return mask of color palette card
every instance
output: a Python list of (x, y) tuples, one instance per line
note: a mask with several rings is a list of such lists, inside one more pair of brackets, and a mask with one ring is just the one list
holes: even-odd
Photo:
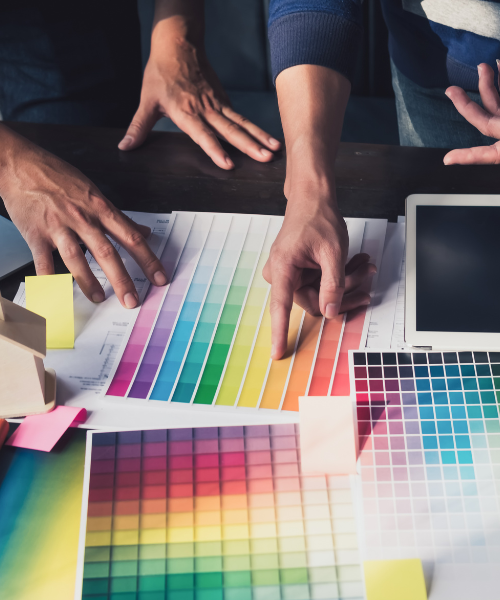
[(364, 559), (420, 558), (431, 586), (430, 599), (498, 598), (500, 582), (500, 427), (498, 408), (500, 397), (500, 352), (432, 352), (402, 353), (374, 352), (352, 352), (350, 358), (351, 375), (356, 402), (360, 443), (360, 472), (359, 503)]
[[(162, 261), (170, 277), (171, 284), (164, 288), (151, 288), (115, 364), (105, 396), (116, 400), (185, 408), (249, 411), (297, 411), (299, 396), (329, 394), (333, 388), (338, 357), (344, 357), (341, 362), (347, 364), (347, 348), (341, 349), (344, 327), (344, 316), (329, 321), (308, 315), (296, 305), (292, 308), (286, 357), (279, 361), (271, 361), (270, 285), (263, 278), (262, 271), (283, 221), (282, 217), (255, 215), (175, 212), (175, 220), (162, 256)], [(385, 236), (386, 220), (347, 219), (350, 241), (350, 256), (364, 250), (380, 262)], [(349, 348), (359, 348), (362, 338), (365, 311), (347, 320)]]
[(354, 509), (349, 478), (301, 475), (298, 424), (234, 427), (158, 430), (114, 433), (92, 432), (88, 433), (79, 558), (75, 599), (202, 600), (362, 599), (363, 591)]

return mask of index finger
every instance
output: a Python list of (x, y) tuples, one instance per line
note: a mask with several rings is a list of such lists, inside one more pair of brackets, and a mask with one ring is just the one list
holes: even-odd
[(278, 361), (284, 354), (287, 348), (287, 343), (290, 315), (293, 304), (294, 284), (294, 273), (295, 267), (291, 265), (273, 269), (270, 306), (272, 342), (271, 358)]
[(134, 222), (121, 212), (113, 210), (103, 216), (101, 221), (103, 226), (112, 238), (121, 244), (129, 253), (141, 268), (151, 283), (158, 286), (164, 286), (167, 282), (167, 278), (165, 270), (160, 261), (152, 251), (149, 246), (145, 238)]

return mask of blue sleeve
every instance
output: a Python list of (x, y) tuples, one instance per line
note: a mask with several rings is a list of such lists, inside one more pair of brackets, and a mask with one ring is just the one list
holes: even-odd
[(313, 64), (327, 67), (339, 72), (351, 81), (362, 34), (362, 21), (361, 0), (270, 0), (269, 21), (269, 35), (273, 81), (284, 69), (301, 64)]

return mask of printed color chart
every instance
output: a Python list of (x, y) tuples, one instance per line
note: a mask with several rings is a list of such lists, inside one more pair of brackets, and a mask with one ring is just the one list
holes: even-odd
[[(270, 287), (261, 274), (284, 218), (273, 216), (174, 212), (173, 226), (161, 259), (170, 277), (171, 284), (163, 288), (151, 288), (111, 375), (106, 396), (134, 401), (149, 401), (161, 406), (249, 410), (298, 411), (298, 397), (323, 390), (327, 395), (332, 388), (336, 364), (344, 329), (344, 316), (326, 322), (322, 317), (311, 317), (296, 305), (292, 309), (288, 339), (288, 351), (281, 361), (270, 360), (271, 344)], [(350, 255), (367, 250), (375, 261), (381, 260), (374, 248), (383, 247), (386, 225), (384, 220), (347, 219), (350, 242)], [(362, 329), (365, 313), (358, 320)], [(361, 332), (355, 348), (359, 347)]]
[(440, 583), (442, 595), (436, 591), (436, 598), (498, 598), (500, 562), (500, 425), (498, 411), (500, 396), (500, 352), (434, 352), (424, 353), (352, 352), (351, 357), (351, 375), (354, 382), (360, 439), (363, 534), (367, 559), (402, 558), (421, 558), (425, 565), (436, 563), (434, 576)]
[(362, 599), (363, 593), (354, 511), (349, 479), (301, 475), (297, 424), (261, 426), (161, 430), (113, 433), (89, 433), (78, 572), (75, 598), (98, 600), (257, 600)]

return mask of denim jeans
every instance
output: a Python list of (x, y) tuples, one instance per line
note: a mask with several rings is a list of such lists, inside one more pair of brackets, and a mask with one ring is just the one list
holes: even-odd
[(74, 2), (69, 0), (0, 0), (0, 111), (4, 120), (68, 124), (127, 127), (139, 103), (141, 79), (140, 31), (136, 0), (87, 0)]
[[(435, 88), (424, 88), (414, 83), (399, 71), (391, 60), (392, 78), (393, 88), (395, 93), (400, 141), (401, 146), (411, 146), (445, 148), (466, 148), (476, 146), (490, 145), (498, 140), (483, 135), (460, 115), (449, 98), (445, 94), (445, 89)], [(479, 93), (468, 92), (469, 97), (482, 107)]]

